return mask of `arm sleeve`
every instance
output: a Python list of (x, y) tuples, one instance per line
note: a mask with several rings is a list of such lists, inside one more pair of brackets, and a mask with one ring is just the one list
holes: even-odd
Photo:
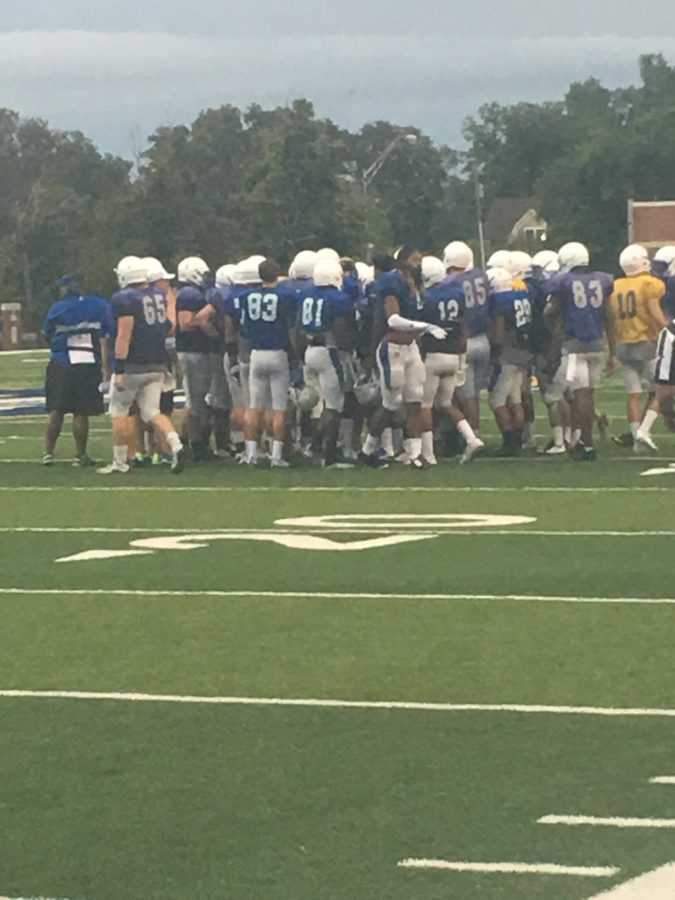
[(427, 323), (408, 319), (403, 317), (398, 314), (394, 314), (388, 318), (388, 325), (392, 330), (404, 332), (419, 331), (425, 331), (427, 328)]

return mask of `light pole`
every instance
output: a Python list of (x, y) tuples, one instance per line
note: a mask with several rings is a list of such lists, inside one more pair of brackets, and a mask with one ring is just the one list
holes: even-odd
[(486, 253), (482, 202), (485, 196), (485, 190), (480, 178), (482, 172), (482, 168), (478, 166), (474, 168), (475, 194), (476, 211), (480, 249), (482, 268), (485, 269), (486, 265)]
[(367, 197), (370, 186), (374, 179), (379, 173), (390, 156), (399, 143), (404, 140), (411, 146), (417, 145), (418, 137), (415, 133), (402, 131), (396, 136), (380, 154), (377, 158), (362, 174), (363, 195)]

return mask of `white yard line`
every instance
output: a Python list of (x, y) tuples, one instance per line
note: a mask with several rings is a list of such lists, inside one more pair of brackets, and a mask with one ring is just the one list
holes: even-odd
[(457, 862), (429, 859), (407, 859), (398, 863), (398, 867), (415, 870), (448, 871), (463, 873), (494, 874), (570, 876), (600, 878), (613, 877), (620, 873), (620, 869), (613, 867), (587, 867), (550, 864), (496, 863), (481, 863)]
[(675, 785), (675, 776), (660, 776), (649, 779), (649, 783), (653, 785)]
[[(160, 526), (150, 527), (113, 527), (95, 526), (91, 527), (71, 526), (64, 527), (48, 526), (1, 526), (0, 533), (20, 533), (127, 534), (212, 534), (216, 533), (231, 534), (249, 533), (253, 534), (280, 533), (288, 534), (295, 533), (272, 528), (251, 528), (243, 526), (239, 528), (168, 528)], [(622, 531), (600, 530), (574, 531), (514, 529), (493, 529), (489, 528), (445, 529), (442, 534), (452, 536), (472, 536), (476, 535), (491, 536), (566, 537), (675, 537), (675, 531), (655, 530), (628, 530)], [(321, 533), (372, 534), (375, 529), (363, 527), (321, 527)], [(384, 529), (379, 525), (376, 529), (378, 533), (396, 534), (407, 533), (411, 528), (404, 523), (398, 527), (394, 525)], [(426, 526), (427, 530), (436, 530), (434, 524)]]
[(675, 864), (670, 864), (633, 879), (623, 884), (595, 896), (589, 900), (673, 900), (675, 896)]
[(37, 596), (54, 596), (147, 597), (208, 598), (226, 599), (231, 598), (361, 600), (448, 601), (504, 601), (544, 603), (668, 606), (675, 605), (675, 598), (599, 597), (562, 596), (558, 595), (496, 594), (415, 594), (314, 592), (291, 591), (219, 590), (171, 590), (56, 588), (33, 589), (0, 587), (0, 595)]
[(253, 486), (179, 486), (170, 486), (166, 484), (159, 484), (155, 486), (139, 486), (131, 484), (116, 486), (102, 486), (93, 484), (85, 486), (0, 486), (0, 492), (56, 493), (67, 492), (131, 492), (135, 493), (142, 492), (239, 493), (272, 493), (276, 492), (289, 493), (402, 493), (461, 494), (544, 493), (604, 493), (630, 494), (635, 493), (675, 493), (675, 487), (611, 487), (607, 486), (585, 487), (560, 486), (556, 487), (509, 487), (471, 486), (459, 487), (439, 486), (435, 487), (407, 486), (389, 486), (367, 487), (345, 485), (339, 486)]
[(548, 815), (538, 820), (538, 824), (577, 827), (583, 826), (616, 828), (621, 829), (675, 829), (675, 819), (632, 818), (628, 817), (600, 817), (573, 815)]
[(70, 691), (60, 690), (28, 690), (8, 689), (0, 691), (0, 699), (23, 699), (142, 703), (273, 708), (280, 707), (318, 709), (399, 711), (453, 713), (486, 713), (621, 718), (658, 718), (675, 719), (675, 709), (661, 708), (631, 708), (505, 704), (457, 704), (430, 702), (400, 701), (351, 701), (336, 699), (255, 698), (251, 697), (174, 695), (135, 693)]

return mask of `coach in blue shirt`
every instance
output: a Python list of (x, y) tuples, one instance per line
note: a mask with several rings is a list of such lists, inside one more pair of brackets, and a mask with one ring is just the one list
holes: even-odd
[(110, 381), (110, 343), (115, 333), (115, 323), (111, 308), (107, 301), (100, 297), (81, 293), (75, 279), (70, 276), (64, 276), (55, 282), (61, 298), (49, 308), (43, 327), (43, 333), (50, 342), (51, 356), (46, 375), (46, 405), (48, 416), (46, 439), (46, 451), (42, 461), (46, 465), (53, 465), (55, 447), (61, 432), (65, 415), (73, 414), (73, 433), (76, 451), (74, 466), (87, 467), (94, 464), (87, 454), (89, 417), (100, 415), (104, 412), (103, 396), (99, 388), (103, 381)]

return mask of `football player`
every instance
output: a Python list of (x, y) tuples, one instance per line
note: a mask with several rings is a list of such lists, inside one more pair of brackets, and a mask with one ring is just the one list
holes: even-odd
[(127, 257), (119, 263), (116, 272), (121, 290), (112, 298), (112, 307), (116, 322), (114, 375), (111, 387), (110, 414), (112, 418), (113, 446), (113, 463), (99, 472), (104, 474), (127, 473), (130, 469), (127, 460), (134, 420), (129, 415), (132, 405), (136, 403), (143, 421), (147, 424), (151, 423), (164, 438), (172, 453), (171, 472), (177, 475), (185, 465), (185, 451), (170, 419), (160, 412), (160, 399), (168, 368), (166, 338), (173, 328), (165, 294), (147, 283), (148, 272), (139, 257)]
[(465, 312), (466, 296), (462, 286), (445, 283), (446, 267), (442, 261), (434, 257), (425, 257), (422, 262), (422, 277), (424, 289), (424, 307), (422, 317), (425, 321), (441, 328), (447, 333), (442, 340), (429, 334), (422, 335), (421, 346), (426, 372), (422, 405), (423, 424), (422, 443), (422, 456), (432, 465), (436, 465), (433, 434), (433, 408), (437, 407), (447, 413), (466, 442), (463, 462), (469, 462), (485, 445), (478, 439), (465, 416), (454, 401), (455, 387), (463, 382), (465, 374), (467, 339)]
[(176, 300), (177, 318), (176, 346), (183, 375), (186, 396), (187, 426), (194, 459), (207, 461), (213, 458), (208, 439), (210, 432), (211, 415), (207, 400), (207, 396), (211, 390), (213, 362), (212, 357), (213, 342), (217, 340), (217, 333), (215, 329), (206, 330), (201, 327), (196, 317), (207, 304), (207, 294), (210, 271), (205, 261), (198, 257), (189, 257), (179, 262), (177, 278), (180, 286)]
[[(281, 269), (274, 260), (266, 260), (259, 264), (260, 287), (247, 288), (238, 298), (238, 312), (239, 326), (244, 333), (251, 349), (250, 362), (250, 407), (247, 412), (245, 426), (246, 462), (251, 465), (257, 465), (259, 441), (263, 426), (264, 414), (271, 406), (273, 438), (271, 461), (272, 468), (289, 468), (289, 463), (282, 457), (286, 435), (286, 417), (290, 379), (289, 354), (293, 353), (291, 342), (291, 332), (295, 324), (297, 306), (295, 293), (285, 288), (283, 282), (279, 283)], [(233, 317), (226, 314), (226, 339), (228, 346), (232, 345), (231, 329)]]
[[(651, 263), (647, 249), (639, 245), (629, 245), (620, 255), (620, 265), (626, 277), (616, 280), (610, 302), (611, 316), (609, 320), (616, 345), (617, 356), (622, 368), (628, 399), (628, 419), (636, 450), (640, 447), (646, 447), (655, 452), (657, 448), (651, 437), (651, 430), (658, 417), (659, 409), (654, 394), (654, 374), (656, 354), (656, 344), (659, 334), (667, 327), (668, 321), (662, 309), (662, 301), (666, 291), (663, 281), (651, 275)], [(644, 389), (649, 396), (647, 409), (643, 420), (642, 411), (642, 395)]]
[(373, 333), (380, 338), (376, 353), (376, 361), (380, 378), (382, 405), (369, 421), (369, 432), (363, 446), (361, 460), (376, 469), (387, 466), (377, 455), (383, 430), (392, 424), (393, 415), (404, 408), (406, 413), (407, 454), (413, 469), (425, 469), (429, 466), (422, 456), (422, 425), (421, 406), (423, 395), (425, 371), (416, 339), (428, 332), (439, 339), (445, 338), (445, 331), (438, 326), (415, 319), (423, 308), (419, 293), (420, 266), (423, 253), (412, 247), (404, 247), (399, 251), (395, 271), (384, 274), (379, 281), (377, 307)]
[(301, 345), (304, 349), (304, 379), (307, 386), (316, 390), (323, 407), (321, 422), (324, 462), (325, 468), (350, 468), (354, 465), (338, 452), (337, 446), (342, 415), (345, 407), (345, 373), (344, 362), (339, 349), (340, 342), (346, 342), (348, 326), (347, 319), (353, 308), (351, 300), (343, 291), (343, 269), (340, 263), (326, 257), (318, 260), (313, 272), (313, 285), (298, 293), (298, 314), (301, 333)]
[(530, 336), (532, 312), (527, 289), (515, 290), (512, 272), (505, 269), (493, 269), (488, 271), (491, 289), (492, 343), (491, 350), (493, 366), (492, 387), (490, 393), (490, 403), (503, 436), (503, 445), (499, 455), (506, 456), (516, 456), (520, 454), (525, 416), (523, 401), (524, 388), (531, 363)]
[[(580, 440), (573, 449), (574, 459), (581, 461), (591, 461), (597, 458), (593, 443), (593, 428), (595, 421), (595, 392), (600, 382), (607, 355), (609, 301), (613, 291), (613, 277), (606, 273), (590, 270), (590, 253), (582, 243), (573, 242), (563, 246), (559, 252), (561, 272), (550, 280), (548, 288), (551, 295), (550, 310), (552, 315), (559, 315), (563, 320), (565, 336), (563, 348), (568, 360), (567, 383), (573, 393), (575, 422), (580, 432)], [(610, 360), (608, 372), (612, 373), (615, 368), (613, 339), (610, 333)]]
[(548, 282), (560, 269), (558, 254), (551, 250), (543, 250), (533, 257), (531, 269), (525, 278), (532, 308), (533, 319), (531, 333), (531, 349), (533, 354), (535, 371), (541, 396), (547, 408), (553, 439), (544, 451), (549, 456), (566, 454), (565, 434), (570, 427), (570, 410), (565, 398), (567, 362), (562, 356), (562, 331), (557, 321), (546, 315), (549, 298)]
[(490, 368), (489, 319), (489, 301), (490, 288), (486, 273), (481, 269), (475, 267), (473, 251), (466, 243), (455, 241), (445, 248), (443, 260), (447, 276), (442, 286), (453, 287), (460, 286), (465, 296), (465, 322), (468, 338), (467, 342), (465, 380), (463, 385), (457, 388), (467, 420), (474, 432), (478, 433), (480, 426), (480, 394), (488, 385)]

